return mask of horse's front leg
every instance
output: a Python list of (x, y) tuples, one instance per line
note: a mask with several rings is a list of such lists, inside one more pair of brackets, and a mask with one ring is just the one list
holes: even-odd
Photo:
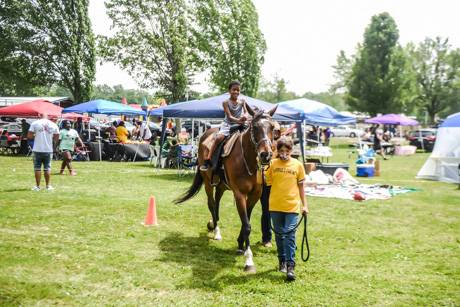
[(255, 265), (253, 261), (253, 255), (252, 251), (250, 247), (250, 232), (251, 228), (250, 223), (250, 219), (252, 211), (255, 205), (260, 198), (261, 193), (261, 189), (256, 188), (255, 190), (254, 190), (248, 195), (246, 205), (246, 212), (247, 218), (249, 225), (249, 232), (247, 233), (247, 237), (245, 238), (245, 242), (246, 248), (244, 254), (246, 259), (245, 266), (245, 271), (255, 273)]
[(205, 177), (204, 179), (205, 183), (205, 189), (207, 196), (207, 200), (208, 208), (211, 214), (212, 219), (208, 222), (207, 227), (209, 231), (214, 231), (214, 239), (219, 240), (223, 239), (222, 238), (220, 232), (220, 230), (217, 224), (218, 220), (216, 214), (216, 204), (213, 193), (214, 192), (214, 188), (212, 187), (210, 183), (209, 178)]
[(240, 218), (242, 225), (240, 232), (240, 235), (238, 239), (238, 243), (239, 249), (244, 248), (245, 261), (244, 272), (255, 273), (256, 269), (253, 260), (253, 255), (249, 245), (249, 236), (251, 231), (251, 227), (247, 213), (247, 207), (246, 209), (247, 202), (246, 195), (239, 192), (234, 192), (237, 208)]

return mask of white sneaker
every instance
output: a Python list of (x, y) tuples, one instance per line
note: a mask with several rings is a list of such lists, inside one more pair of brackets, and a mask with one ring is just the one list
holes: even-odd
[(55, 190), (54, 187), (53, 187), (50, 185), (46, 187), (46, 190), (51, 191)]
[(41, 190), (39, 186), (36, 186), (31, 189), (33, 191), (37, 191), (37, 192)]

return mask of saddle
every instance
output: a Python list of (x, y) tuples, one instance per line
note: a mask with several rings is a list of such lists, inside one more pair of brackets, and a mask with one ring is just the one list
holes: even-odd
[[(246, 125), (241, 125), (232, 125), (230, 128), (230, 135), (225, 138), (216, 148), (211, 158), (211, 168), (213, 176), (217, 175), (220, 180), (218, 181), (213, 179), (213, 185), (217, 185), (221, 181), (226, 183), (225, 173), (221, 158), (227, 157), (231, 152), (236, 142), (240, 136), (242, 132), (246, 129)], [(209, 150), (214, 134), (211, 134), (203, 143)]]

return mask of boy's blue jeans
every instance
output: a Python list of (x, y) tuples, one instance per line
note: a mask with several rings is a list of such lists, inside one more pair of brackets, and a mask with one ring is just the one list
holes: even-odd
[[(298, 213), (277, 212), (271, 211), (270, 214), (273, 223), (273, 227), (275, 231), (275, 237), (277, 248), (279, 261), (288, 262), (286, 263), (295, 264), (295, 258), (296, 242), (295, 238), (296, 230), (289, 232), (290, 230), (294, 229), (298, 221), (297, 216), (298, 218)], [(276, 234), (281, 233), (285, 235)], [(288, 232), (288, 234), (284, 234)]]

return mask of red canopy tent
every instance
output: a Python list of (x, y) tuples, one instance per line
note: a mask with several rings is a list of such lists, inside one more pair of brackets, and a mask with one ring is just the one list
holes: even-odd
[(50, 102), (46, 100), (35, 100), (31, 101), (2, 108), (0, 108), (0, 116), (14, 117), (35, 118), (40, 118), (44, 114), (48, 114), (49, 117), (60, 117), (62, 112), (62, 108), (58, 106), (54, 105)]

